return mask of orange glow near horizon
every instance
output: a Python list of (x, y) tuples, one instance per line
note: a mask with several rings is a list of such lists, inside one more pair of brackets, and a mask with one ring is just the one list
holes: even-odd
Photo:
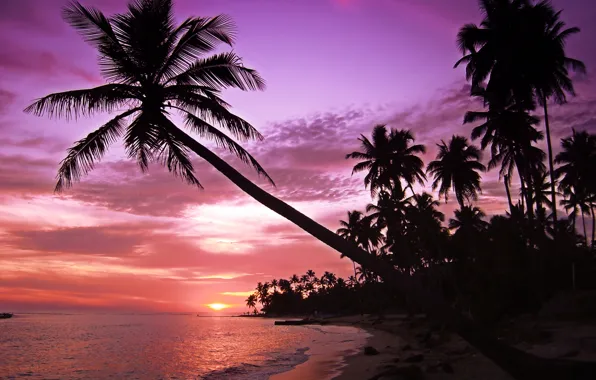
[(231, 307), (230, 305), (221, 303), (210, 303), (212, 304), (207, 304), (206, 306), (215, 311), (220, 311), (227, 308)]

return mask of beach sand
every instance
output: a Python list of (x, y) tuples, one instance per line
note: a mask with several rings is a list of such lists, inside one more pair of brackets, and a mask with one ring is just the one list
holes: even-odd
[[(328, 351), (312, 348), (317, 354), (310, 357), (308, 361), (298, 366), (292, 371), (272, 377), (271, 380), (295, 380), (302, 379), (366, 380), (377, 378), (386, 371), (402, 371), (402, 377), (384, 377), (383, 379), (395, 378), (415, 380), (419, 379), (438, 380), (448, 379), (469, 380), (513, 380), (510, 376), (457, 335), (446, 331), (430, 333), (428, 324), (421, 315), (416, 318), (408, 318), (404, 315), (388, 315), (380, 322), (376, 316), (359, 315), (329, 319), (330, 323), (340, 326), (351, 326), (360, 328), (369, 333), (364, 340), (352, 345), (350, 349)], [(518, 319), (515, 324), (517, 332), (526, 335), (515, 345), (519, 348), (546, 358), (566, 358), (592, 361), (596, 361), (596, 324), (590, 323), (542, 321), (527, 324)], [(549, 332), (549, 339), (528, 338), (527, 332), (535, 334), (544, 330)], [(363, 349), (369, 345), (379, 352), (375, 355), (366, 355)]]
[(379, 355), (364, 355), (364, 347), (356, 354), (346, 358), (347, 365), (335, 380), (366, 380), (382, 373), (400, 368), (404, 374), (403, 379), (452, 379), (456, 378), (462, 380), (482, 379), (489, 380), (510, 380), (512, 378), (456, 335), (447, 333), (442, 336), (433, 336), (435, 343), (421, 344), (418, 335), (423, 334), (429, 329), (422, 323), (417, 327), (408, 322), (405, 315), (386, 316), (383, 322), (378, 322), (374, 316), (364, 317), (356, 316), (339, 318), (331, 323), (361, 326), (368, 331), (371, 335), (366, 344), (379, 351)]

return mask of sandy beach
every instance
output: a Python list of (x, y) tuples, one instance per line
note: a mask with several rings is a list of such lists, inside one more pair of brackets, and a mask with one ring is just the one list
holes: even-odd
[[(323, 379), (346, 380), (366, 380), (395, 378), (440, 380), (445, 379), (472, 380), (478, 379), (493, 380), (512, 380), (510, 376), (455, 334), (444, 331), (429, 333), (429, 329), (422, 317), (409, 319), (404, 315), (386, 316), (381, 322), (375, 316), (361, 315), (329, 319), (334, 325), (359, 327), (367, 332), (366, 339), (352, 345), (350, 349), (324, 352), (314, 347), (315, 355), (311, 356), (308, 361), (298, 366), (294, 370), (272, 377), (273, 380)], [(596, 351), (583, 343), (589, 337), (596, 336), (596, 326), (542, 321), (539, 325), (550, 332), (549, 339), (540, 341), (527, 339), (518, 343), (518, 347), (543, 357), (556, 358), (564, 357), (585, 360), (596, 360)], [(371, 347), (379, 353), (371, 354), (365, 353), (365, 347)], [(533, 328), (537, 332), (536, 322), (532, 322)], [(392, 377), (388, 375), (399, 375), (402, 377)]]

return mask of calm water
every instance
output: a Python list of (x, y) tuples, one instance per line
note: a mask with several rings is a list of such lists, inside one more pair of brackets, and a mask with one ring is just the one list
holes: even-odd
[(24, 314), (5, 320), (0, 320), (0, 378), (89, 379), (125, 378), (130, 379), (267, 379), (271, 375), (287, 371), (306, 360), (312, 346), (332, 350), (341, 343), (361, 341), (364, 333), (360, 330), (348, 327), (320, 326), (274, 326), (271, 319), (217, 317), (205, 318), (187, 315), (58, 315)]

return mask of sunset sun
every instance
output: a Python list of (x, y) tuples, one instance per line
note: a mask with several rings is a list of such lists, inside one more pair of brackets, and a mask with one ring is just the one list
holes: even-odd
[(230, 307), (231, 306), (226, 304), (220, 303), (210, 303), (212, 304), (207, 304), (206, 306), (213, 310), (217, 311), (221, 311), (222, 310)]

